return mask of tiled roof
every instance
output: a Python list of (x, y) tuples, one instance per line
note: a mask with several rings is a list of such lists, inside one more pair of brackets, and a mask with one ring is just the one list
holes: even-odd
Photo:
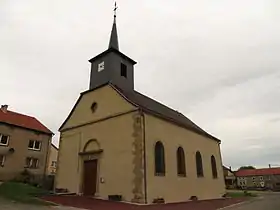
[(42, 132), (48, 134), (53, 134), (50, 130), (39, 121), (36, 118), (18, 113), (14, 112), (8, 110), (5, 112), (0, 109), (0, 123), (4, 123), (20, 127), (37, 131)]
[(239, 177), (248, 176), (256, 176), (273, 175), (280, 175), (280, 168), (263, 168), (261, 169), (249, 169), (239, 170), (235, 172), (235, 175)]

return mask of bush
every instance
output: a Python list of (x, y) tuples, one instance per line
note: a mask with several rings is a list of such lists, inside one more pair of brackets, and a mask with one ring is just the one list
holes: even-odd
[(27, 184), (32, 183), (30, 182), (34, 179), (34, 175), (31, 172), (26, 169), (24, 169), (21, 173), (12, 180), (13, 182), (17, 182), (26, 183), (24, 184), (29, 183)]

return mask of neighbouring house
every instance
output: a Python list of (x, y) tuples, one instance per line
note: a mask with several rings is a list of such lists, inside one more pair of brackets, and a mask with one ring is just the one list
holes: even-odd
[(56, 174), (57, 162), (58, 152), (58, 148), (53, 144), (51, 144), (51, 147), (49, 153), (48, 169), (48, 172), (46, 172), (50, 175), (54, 175)]
[(230, 168), (223, 166), (223, 170), (224, 174), (225, 184), (227, 189), (232, 189), (236, 188), (237, 184), (236, 186), (236, 177), (234, 173), (231, 169), (231, 166)]
[(237, 183), (238, 187), (242, 188), (253, 189), (261, 189), (280, 190), (280, 169), (279, 167), (277, 168), (272, 168), (252, 169), (238, 170), (235, 174), (237, 178)]
[(38, 178), (43, 176), (47, 174), (47, 170), (48, 154), (53, 134), (50, 130), (34, 117), (14, 112), (9, 110), (7, 105), (2, 105), (0, 111), (0, 173), (0, 181), (9, 180), (17, 177), (22, 172), (26, 169)]
[(134, 66), (136, 62), (119, 51), (116, 21), (115, 17), (108, 49), (90, 60), (91, 66), (91, 73), (89, 90), (81, 93), (79, 98), (66, 119), (59, 129), (60, 135), (58, 162), (55, 184), (57, 189), (66, 189), (70, 192), (107, 199), (121, 199), (125, 201), (138, 203), (169, 202), (180, 202), (189, 200), (190, 198), (207, 199), (221, 198), (225, 193), (225, 187), (220, 148), (221, 141), (202, 129), (181, 113), (170, 108), (134, 90)]

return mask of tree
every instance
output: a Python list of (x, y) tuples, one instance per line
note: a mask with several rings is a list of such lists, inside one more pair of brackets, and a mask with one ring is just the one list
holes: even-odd
[(253, 166), (242, 166), (237, 170), (241, 170), (252, 169), (257, 169)]

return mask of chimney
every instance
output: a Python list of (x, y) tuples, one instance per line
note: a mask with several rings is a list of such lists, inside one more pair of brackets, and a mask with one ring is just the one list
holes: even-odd
[(8, 105), (1, 105), (1, 110), (5, 113), (6, 113), (8, 109)]
[(271, 168), (271, 164), (269, 164), (269, 168)]
[(230, 166), (229, 168), (231, 172), (232, 168), (232, 167)]

